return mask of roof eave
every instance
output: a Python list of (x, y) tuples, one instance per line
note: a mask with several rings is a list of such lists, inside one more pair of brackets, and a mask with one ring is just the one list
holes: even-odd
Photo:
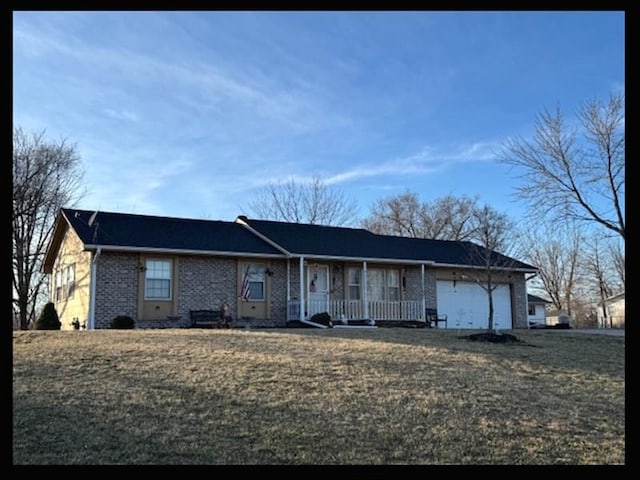
[[(491, 266), (491, 270), (507, 271), (511, 272), (534, 273), (538, 273), (538, 269), (533, 268), (517, 267), (511, 267)], [(462, 268), (484, 270), (488, 267), (482, 266), (463, 264), (442, 263), (434, 262), (434, 266), (438, 267), (451, 268)]]
[(321, 255), (310, 253), (291, 253), (291, 257), (303, 257), (309, 259), (313, 259), (333, 261), (347, 261), (360, 262), (383, 263), (406, 264), (411, 264), (422, 265), (420, 264), (430, 265), (435, 262), (428, 260), (405, 259), (399, 258), (396, 259), (392, 258), (368, 257), (347, 256), (331, 255)]
[(59, 248), (62, 242), (64, 235), (69, 228), (72, 228), (70, 223), (66, 217), (63, 210), (60, 211), (55, 221), (55, 226), (42, 263), (41, 270), (42, 273), (48, 274), (52, 273), (56, 255)]
[(214, 256), (248, 257), (271, 258), (276, 258), (283, 259), (287, 257), (283, 254), (275, 254), (256, 252), (241, 252), (214, 250), (173, 249), (173, 248), (138, 247), (114, 245), (90, 244), (85, 244), (84, 249), (92, 251), (99, 248), (104, 252), (106, 251), (136, 253), (171, 254), (193, 255)]

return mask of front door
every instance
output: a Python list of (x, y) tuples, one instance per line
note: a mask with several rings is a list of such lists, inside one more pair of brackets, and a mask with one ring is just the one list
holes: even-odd
[(308, 307), (307, 312), (308, 318), (317, 313), (328, 312), (329, 308), (329, 267), (325, 265), (312, 264), (307, 266), (307, 277)]

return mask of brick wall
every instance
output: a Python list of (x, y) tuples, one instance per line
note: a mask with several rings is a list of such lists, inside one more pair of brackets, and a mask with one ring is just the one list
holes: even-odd
[(97, 260), (96, 292), (95, 305), (95, 329), (110, 328), (112, 319), (120, 315), (125, 315), (137, 320), (138, 278), (138, 254), (124, 253), (102, 252)]
[(528, 315), (526, 298), (527, 294), (526, 287), (526, 283), (523, 274), (516, 274), (514, 279), (512, 279), (512, 299), (513, 321), (513, 329), (522, 328), (528, 328)]
[[(404, 286), (403, 290), (404, 300), (410, 300), (415, 301), (422, 300), (422, 279), (421, 266), (407, 266), (404, 270)], [(426, 307), (436, 307), (436, 276), (435, 269), (425, 268), (424, 285), (424, 291), (426, 303)]]

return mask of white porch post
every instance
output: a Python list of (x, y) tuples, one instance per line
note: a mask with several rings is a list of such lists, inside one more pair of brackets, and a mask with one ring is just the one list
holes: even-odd
[(299, 262), (299, 286), (300, 296), (299, 294), (300, 300), (300, 321), (304, 321), (304, 304), (305, 300), (304, 285), (304, 258), (305, 257), (301, 256)]
[(291, 274), (290, 265), (290, 260), (288, 257), (286, 263), (287, 269), (286, 292), (286, 319), (287, 321), (291, 320), (290, 315), (291, 317), (291, 306), (290, 302), (291, 298), (290, 291), (290, 272)]
[(426, 308), (425, 287), (425, 265), (421, 263), (421, 273), (422, 295), (422, 312), (421, 314), (426, 321)]
[(368, 299), (367, 282), (367, 263), (365, 260), (363, 263), (363, 280), (362, 278), (363, 285), (363, 289), (364, 311), (364, 315), (365, 319), (369, 319)]

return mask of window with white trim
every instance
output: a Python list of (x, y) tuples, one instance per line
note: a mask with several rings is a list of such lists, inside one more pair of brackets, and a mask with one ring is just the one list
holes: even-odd
[(400, 274), (398, 270), (386, 270), (387, 300), (392, 301), (400, 301), (400, 288), (399, 290), (400, 282)]
[(361, 300), (361, 269), (356, 267), (348, 267), (348, 294), (350, 300)]
[(66, 283), (64, 287), (64, 290), (67, 298), (73, 298), (75, 289), (75, 263), (66, 267), (67, 272), (66, 275)]
[[(375, 301), (400, 301), (400, 273), (399, 269), (368, 268), (366, 272), (367, 290), (367, 299)], [(354, 300), (360, 300), (362, 295), (361, 286), (361, 269), (353, 267), (348, 269), (349, 299)]]
[(257, 301), (265, 300), (265, 264), (259, 263), (255, 263), (248, 266), (248, 279), (249, 291), (248, 300)]
[(56, 271), (54, 278), (54, 301), (57, 302), (73, 297), (75, 289), (75, 264), (71, 264), (63, 267)]
[(533, 316), (536, 315), (536, 309), (535, 305), (528, 304), (528, 314), (529, 316)]
[(55, 286), (54, 291), (54, 302), (58, 302), (62, 300), (62, 270), (58, 270), (55, 274), (55, 278), (54, 283)]
[(150, 299), (171, 300), (172, 271), (172, 264), (171, 260), (152, 259), (146, 259), (145, 282), (145, 299)]

